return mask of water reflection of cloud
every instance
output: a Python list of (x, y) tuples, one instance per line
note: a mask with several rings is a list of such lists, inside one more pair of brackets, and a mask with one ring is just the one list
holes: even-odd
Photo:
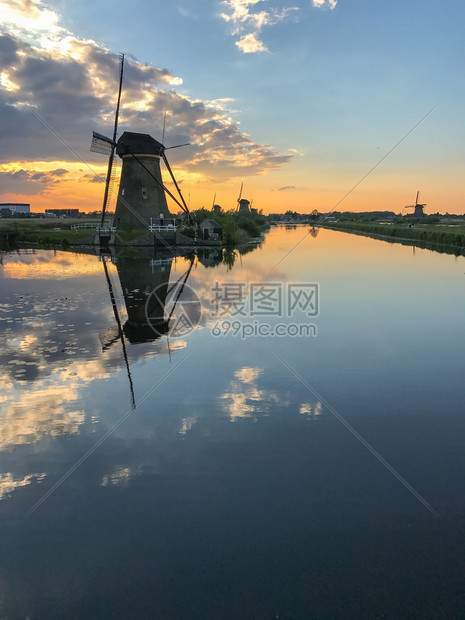
[(273, 406), (288, 406), (289, 402), (284, 399), (277, 393), (271, 390), (259, 389), (256, 383), (264, 371), (260, 368), (246, 366), (237, 370), (234, 374), (234, 378), (230, 383), (229, 390), (221, 395), (221, 399), (225, 401), (223, 405), (225, 410), (229, 416), (231, 421), (235, 421), (241, 418), (256, 418), (262, 415), (269, 415)]
[(117, 467), (115, 471), (109, 474), (104, 475), (101, 482), (101, 486), (107, 486), (111, 485), (116, 486), (128, 486), (129, 481), (132, 476), (131, 468), (127, 467)]
[(19, 445), (35, 443), (45, 436), (53, 436), (72, 435), (78, 433), (80, 426), (85, 422), (85, 415), (83, 411), (75, 410), (68, 410), (68, 406), (71, 402), (75, 405), (78, 398), (77, 389), (62, 385), (40, 388), (20, 394), (15, 393), (12, 397), (4, 402), (3, 413), (0, 419), (0, 450), (10, 450)]
[(79, 261), (69, 253), (48, 251), (43, 250), (40, 255), (9, 255), (3, 259), (3, 272), (5, 277), (16, 280), (21, 279), (50, 279), (59, 280), (94, 275), (103, 276), (101, 265), (94, 255), (79, 255)]
[(33, 480), (40, 482), (45, 478), (46, 474), (44, 473), (35, 473), (27, 475), (22, 478), (15, 478), (11, 472), (8, 472), (4, 474), (0, 474), (0, 500), (7, 496), (9, 496), (13, 491), (17, 489), (31, 484)]
[[(103, 274), (102, 265), (95, 256), (69, 254), (61, 252), (40, 251), (33, 255), (5, 255), (3, 262), (4, 283), (7, 287), (17, 279), (24, 279), (24, 286), (19, 294), (15, 288), (7, 289), (14, 292), (0, 308), (0, 319), (6, 327), (0, 338), (0, 362), (4, 364), (0, 379), (0, 401), (5, 412), (0, 421), (0, 450), (12, 450), (19, 445), (32, 445), (44, 438), (78, 434), (87, 418), (90, 423), (98, 421), (94, 411), (84, 413), (82, 405), (82, 396), (92, 383), (99, 380), (108, 380), (124, 366), (120, 339), (104, 350), (98, 336), (115, 323), (103, 279), (88, 279), (89, 274)], [(220, 398), (229, 408), (231, 419), (255, 415), (261, 407), (264, 411), (278, 396), (272, 392), (261, 389), (256, 386), (263, 369), (245, 367), (237, 370), (230, 390)], [(140, 360), (175, 352), (188, 346), (185, 340), (161, 338), (155, 342), (143, 343), (128, 347), (130, 364)], [(197, 269), (192, 280), (203, 296), (206, 305), (211, 285), (211, 270)], [(183, 437), (191, 430), (197, 419), (191, 416), (181, 420), (178, 432)], [(174, 266), (172, 280), (177, 279), (190, 263), (188, 258), (179, 258)], [(45, 291), (34, 289), (35, 281), (42, 280), (65, 280), (45, 287)], [(248, 278), (249, 270), (240, 268), (234, 276), (240, 280)], [(108, 264), (114, 282), (118, 282), (115, 265)], [(219, 272), (218, 276), (230, 279), (232, 271)], [(123, 322), (125, 312), (124, 301), (119, 304)]]
[(181, 426), (178, 432), (180, 435), (184, 436), (191, 430), (195, 423), (196, 423), (197, 419), (196, 417), (186, 417), (188, 418), (183, 418), (181, 421)]
[[(34, 444), (43, 438), (77, 434), (86, 417), (81, 402), (86, 389), (95, 381), (108, 380), (125, 365), (119, 336), (113, 345), (104, 350), (98, 336), (116, 324), (104, 282), (102, 265), (95, 256), (38, 251), (35, 255), (4, 255), (2, 293), (4, 303), (0, 304), (0, 325), (4, 328), (0, 334), (0, 400), (4, 413), (0, 421), (0, 449), (11, 450), (17, 445)], [(160, 355), (173, 354), (186, 346), (186, 341), (173, 339), (170, 343), (164, 338), (156, 342), (142, 343), (128, 347), (130, 363)], [(20, 290), (14, 283), (17, 276), (23, 279)], [(102, 274), (102, 279), (88, 278), (93, 272)], [(121, 307), (121, 319), (125, 321), (124, 301)], [(95, 421), (95, 411), (91, 411), (89, 420)], [(110, 264), (110, 270), (115, 276), (116, 268)], [(47, 279), (45, 286), (40, 280)]]
[(321, 415), (323, 405), (319, 402), (313, 403), (303, 402), (305, 403), (294, 402), (291, 393), (284, 397), (285, 392), (279, 392), (257, 385), (260, 380), (266, 381), (263, 368), (245, 366), (234, 372), (234, 379), (230, 382), (229, 389), (222, 394), (223, 406), (232, 421), (236, 421), (241, 418), (249, 418), (258, 419), (258, 417), (270, 415), (278, 408), (287, 408), (290, 413), (297, 412), (311, 419)]
[(308, 403), (302, 403), (299, 410), (299, 413), (308, 417), (308, 418), (319, 417), (322, 413), (322, 403), (318, 401), (314, 404)]
[(245, 367), (235, 372), (235, 377), (244, 383), (251, 383), (257, 380), (260, 375), (263, 371), (261, 368), (255, 368)]

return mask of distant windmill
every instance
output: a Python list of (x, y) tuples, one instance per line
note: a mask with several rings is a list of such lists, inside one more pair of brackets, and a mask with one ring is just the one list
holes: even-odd
[(213, 201), (211, 210), (218, 214), (222, 213), (221, 212), (221, 206), (218, 204), (216, 204), (216, 191), (213, 198)]
[(242, 198), (243, 183), (242, 181), (239, 196), (237, 200), (238, 205), (237, 209), (239, 213), (249, 213), (250, 211), (249, 209), (250, 201), (246, 200), (247, 199)]
[[(189, 218), (189, 210), (168, 161), (165, 151), (187, 145), (187, 143), (170, 147), (166, 147), (148, 134), (124, 132), (116, 142), (117, 127), (122, 86), (124, 55), (120, 55), (120, 76), (118, 101), (115, 117), (114, 131), (112, 139), (93, 131), (91, 151), (109, 154), (109, 161), (101, 221), (102, 227), (108, 200), (108, 194), (111, 188), (110, 180), (115, 150), (122, 160), (122, 167), (118, 197), (115, 211), (114, 226), (131, 230), (145, 228), (152, 230), (164, 230), (171, 221), (171, 228), (175, 230), (174, 221), (168, 209), (165, 194), (168, 194)], [(179, 195), (179, 201), (163, 183), (160, 167), (160, 158), (163, 160)]]
[(414, 210), (413, 216), (416, 218), (421, 218), (425, 216), (424, 209), (425, 205), (427, 204), (419, 204), (419, 197), (420, 193), (421, 192), (417, 191), (416, 197), (414, 205), (405, 206), (405, 209), (413, 208)]

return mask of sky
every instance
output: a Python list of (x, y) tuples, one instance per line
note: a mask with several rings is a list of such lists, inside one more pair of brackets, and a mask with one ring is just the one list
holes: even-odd
[(189, 142), (189, 146), (167, 152), (190, 209), (212, 206), (213, 199), (225, 209), (234, 208), (243, 182), (243, 196), (264, 212), (345, 210), (349, 211), (390, 210), (399, 213), (414, 202), (417, 190), (427, 213), (465, 213), (464, 37), (465, 5), (462, 0), (384, 0), (152, 0), (72, 2), (64, 0), (0, 0), (0, 128), (3, 147), (0, 158), (0, 202), (28, 202), (33, 211), (55, 208), (101, 209), (106, 157), (89, 151), (93, 130), (111, 135), (117, 92), (119, 52), (126, 56), (119, 134), (126, 130), (148, 133), (160, 141), (166, 113), (165, 146)]

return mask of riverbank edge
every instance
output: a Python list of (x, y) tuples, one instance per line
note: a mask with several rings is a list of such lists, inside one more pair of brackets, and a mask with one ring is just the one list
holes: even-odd
[[(399, 243), (405, 245), (413, 245), (417, 247), (457, 254), (465, 255), (465, 234), (456, 232), (419, 229), (406, 229), (393, 226), (371, 224), (365, 225), (357, 223), (356, 227), (351, 223), (348, 225), (344, 223), (330, 224), (321, 223), (316, 227), (369, 237), (393, 243)], [(404, 236), (404, 233), (412, 230), (416, 230), (420, 233), (427, 233), (423, 236)], [(436, 240), (438, 234), (457, 242), (453, 243)], [(379, 232), (367, 229), (371, 229), (376, 226)], [(397, 236), (400, 231), (403, 236)], [(385, 234), (389, 230), (391, 234)]]
[[(131, 249), (153, 248), (157, 250), (170, 249), (175, 253), (186, 250), (193, 251), (198, 248), (208, 249), (221, 248), (237, 249), (241, 247), (260, 244), (264, 239), (264, 235), (259, 238), (252, 238), (241, 240), (241, 242), (232, 246), (218, 240), (207, 240), (199, 239), (195, 241), (189, 237), (178, 233), (176, 243), (161, 239), (155, 240), (156, 235), (152, 233), (148, 233), (127, 242), (115, 234), (115, 243), (109, 246), (118, 251), (124, 249)], [(100, 247), (94, 234), (82, 236), (70, 240), (68, 236), (69, 231), (63, 231), (67, 234), (61, 236), (57, 231), (53, 231), (55, 238), (41, 241), (37, 241), (37, 234), (26, 235), (23, 231), (19, 240), (11, 239), (12, 243), (6, 245), (2, 251), (13, 250), (17, 248), (45, 249), (77, 251), (84, 249), (89, 250)]]

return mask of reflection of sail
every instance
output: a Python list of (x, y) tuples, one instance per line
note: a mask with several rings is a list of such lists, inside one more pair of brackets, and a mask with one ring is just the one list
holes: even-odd
[(133, 384), (127, 354), (125, 340), (118, 311), (111, 281), (105, 259), (103, 261), (104, 269), (113, 309), (114, 314), (117, 325), (118, 331), (118, 336), (120, 339), (122, 344), (123, 354), (124, 359), (127, 370), (129, 383), (130, 387), (131, 401), (132, 408), (135, 409), (136, 406), (135, 401)]

